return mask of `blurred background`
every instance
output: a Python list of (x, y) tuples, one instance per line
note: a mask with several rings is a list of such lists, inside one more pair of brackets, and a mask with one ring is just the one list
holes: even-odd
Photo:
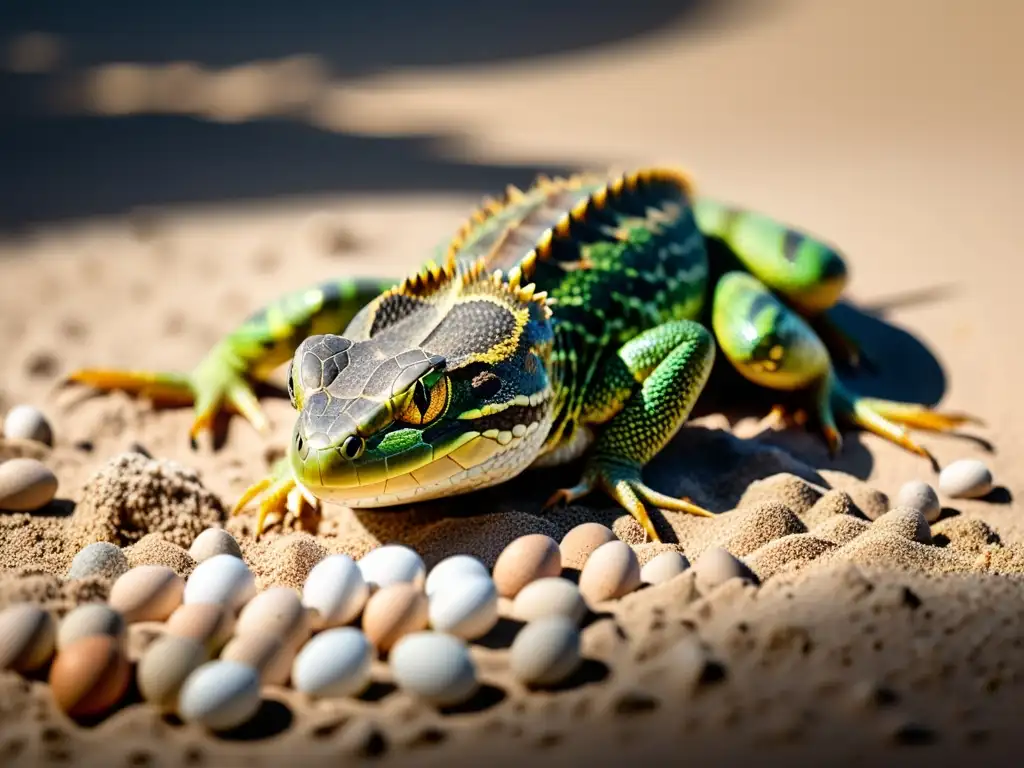
[(905, 369), (878, 392), (982, 412), (1004, 442), (1021, 443), (1013, 377), (998, 373), (1017, 353), (1010, 337), (1018, 322), (1020, 183), (1024, 169), (1024, 108), (1022, 102), (1024, 3), (1016, 0), (636, 0), (619, 4), (588, 0), (305, 2), (58, 2), (7, 0), (0, 9), (0, 359), (9, 399), (40, 399), (39, 384), (78, 364), (187, 369), (245, 314), (281, 292), (340, 273), (405, 273), (456, 227), (483, 195), (548, 174), (664, 163), (689, 168), (702, 191), (776, 215), (837, 243), (852, 264), (851, 302), (912, 332), (925, 354), (895, 353)]

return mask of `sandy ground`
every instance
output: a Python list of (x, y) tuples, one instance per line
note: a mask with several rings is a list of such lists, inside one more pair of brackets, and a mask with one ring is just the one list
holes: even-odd
[[(1024, 116), (1013, 90), (1024, 59), (1015, 40), (1024, 12), (1016, 2), (872, 2), (728, 2), (615, 41), (519, 58), (328, 75), (307, 59), (287, 71), (286, 99), (252, 69), (196, 73), (156, 89), (152, 69), (108, 66), (146, 53), (103, 48), (102, 34), (22, 45), (4, 77), (7, 143), (20, 150), (1, 186), (6, 231), (0, 247), (0, 411), (19, 401), (37, 404), (51, 416), (59, 442), (51, 452), (3, 442), (0, 458), (39, 454), (59, 475), (59, 500), (44, 516), (0, 519), (4, 566), (61, 575), (101, 509), (69, 505), (94, 496), (104, 464), (133, 445), (198, 470), (203, 484), (227, 507), (282, 452), (291, 424), (287, 402), (266, 402), (274, 433), (264, 440), (236, 419), (223, 446), (188, 447), (188, 411), (155, 411), (120, 394), (94, 398), (55, 388), (61, 374), (83, 365), (187, 370), (244, 315), (282, 292), (334, 274), (403, 274), (455, 228), (480, 197), (541, 171), (670, 163), (691, 168), (705, 191), (779, 216), (832, 239), (847, 253), (853, 272), (845, 318), (884, 367), (854, 381), (866, 393), (936, 403), (982, 416), (981, 441), (949, 436), (922, 438), (943, 464), (968, 455), (989, 461), (1000, 487), (985, 501), (950, 501), (928, 536), (895, 514), (874, 522), (906, 479), (935, 480), (927, 464), (872, 436), (847, 432), (844, 455), (830, 461), (814, 436), (761, 430), (758, 407), (710, 401), (650, 470), (651, 483), (724, 513), (712, 522), (665, 514), (660, 524), (692, 560), (710, 545), (724, 545), (767, 580), (760, 589), (733, 585), (699, 598), (688, 575), (611, 605), (585, 630), (586, 674), (556, 694), (526, 693), (508, 678), (500, 637), (477, 655), (490, 688), (466, 710), (438, 715), (385, 686), (368, 700), (312, 705), (277, 690), (256, 724), (231, 738), (213, 738), (134, 706), (87, 728), (56, 714), (44, 685), (2, 677), (0, 752), (3, 764), (273, 764), (302, 755), (325, 763), (344, 753), (399, 765), (478, 760), (554, 764), (592, 751), (599, 761), (762, 759), (820, 764), (940, 764), (968, 759), (1008, 765), (1024, 686), (1024, 532), (1014, 498), (1021, 490), (1017, 341), (1016, 184), (1024, 167)], [(230, 521), (262, 583), (294, 583), (326, 551), (360, 554), (380, 542), (401, 540), (422, 550), (429, 563), (459, 550), (490, 560), (509, 539), (533, 530), (559, 537), (581, 519), (602, 520), (649, 558), (635, 523), (599, 499), (548, 519), (538, 514), (540, 498), (567, 479), (556, 471), (451, 505), (385, 516), (331, 509), (316, 537), (276, 532), (261, 546), (247, 541), (251, 516)], [(0, 598), (41, 595), (59, 610), (107, 588), (69, 589), (54, 575), (29, 578), (5, 575)], [(142, 532), (114, 526), (109, 538), (130, 547)], [(799, 478), (836, 490), (825, 498)]]

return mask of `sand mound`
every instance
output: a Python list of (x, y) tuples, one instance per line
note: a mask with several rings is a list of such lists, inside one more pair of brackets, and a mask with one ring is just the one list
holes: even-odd
[(196, 471), (171, 461), (150, 459), (138, 453), (128, 452), (114, 457), (91, 477), (86, 484), (68, 526), (69, 541), (79, 548), (96, 541), (107, 541), (123, 546), (137, 541), (147, 534), (160, 534), (163, 539), (186, 548), (202, 530), (220, 522), (224, 516), (224, 509), (219, 499), (203, 486)]

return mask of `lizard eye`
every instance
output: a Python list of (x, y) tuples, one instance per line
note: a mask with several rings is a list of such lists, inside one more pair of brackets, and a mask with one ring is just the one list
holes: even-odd
[(450, 392), (447, 376), (441, 375), (432, 380), (428, 377), (418, 380), (414, 386), (412, 394), (404, 408), (397, 415), (397, 419), (402, 422), (413, 425), (424, 425), (430, 423), (442, 414), (447, 407)]
[(343, 443), (341, 447), (342, 453), (346, 459), (353, 460), (358, 459), (363, 453), (365, 446), (365, 442), (361, 437), (354, 435), (350, 435)]
[(287, 372), (287, 391), (292, 407), (297, 409), (294, 387), (292, 372), (293, 372), (293, 362), (289, 361)]

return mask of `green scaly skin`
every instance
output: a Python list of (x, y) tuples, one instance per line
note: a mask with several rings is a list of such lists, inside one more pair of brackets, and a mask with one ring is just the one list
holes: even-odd
[(581, 481), (554, 494), (548, 505), (576, 500), (598, 489), (606, 492), (633, 515), (653, 540), (660, 540), (647, 511), (652, 507), (703, 515), (713, 514), (690, 501), (661, 494), (642, 481), (642, 468), (670, 441), (687, 419), (710, 374), (717, 347), (748, 380), (774, 391), (803, 393), (833, 452), (841, 446), (837, 415), (930, 458), (903, 426), (947, 431), (970, 417), (936, 412), (919, 405), (863, 398), (840, 383), (833, 370), (833, 354), (856, 359), (857, 347), (826, 317), (848, 280), (844, 260), (830, 245), (759, 214), (694, 197), (688, 178), (674, 171), (653, 168), (612, 179), (598, 174), (540, 180), (526, 192), (510, 187), (501, 201), (489, 201), (468, 220), (439, 258), (403, 280), (336, 281), (290, 295), (257, 313), (215, 347), (191, 375), (85, 369), (70, 378), (103, 389), (126, 389), (170, 403), (195, 403), (194, 438), (222, 408), (239, 411), (260, 430), (267, 426), (251, 387), (289, 359), (288, 390), (297, 413), (288, 456), (238, 501), (236, 513), (262, 493), (257, 537), (268, 516), (329, 500), (353, 507), (382, 507), (449, 496), (501, 483), (532, 466), (549, 466), (587, 455)]

